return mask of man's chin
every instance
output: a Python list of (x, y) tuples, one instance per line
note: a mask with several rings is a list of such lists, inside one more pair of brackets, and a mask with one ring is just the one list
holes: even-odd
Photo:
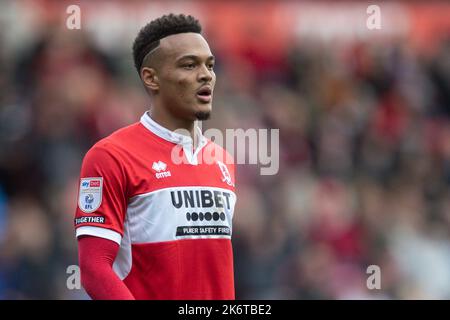
[(211, 113), (211, 111), (197, 111), (195, 114), (196, 119), (202, 121), (210, 119)]

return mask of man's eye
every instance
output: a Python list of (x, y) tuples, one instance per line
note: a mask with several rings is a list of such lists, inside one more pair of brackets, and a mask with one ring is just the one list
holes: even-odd
[(195, 68), (195, 64), (191, 63), (189, 64), (184, 65), (184, 68), (188, 69), (192, 69)]
[(214, 64), (209, 64), (208, 67), (208, 69), (213, 70), (214, 66)]

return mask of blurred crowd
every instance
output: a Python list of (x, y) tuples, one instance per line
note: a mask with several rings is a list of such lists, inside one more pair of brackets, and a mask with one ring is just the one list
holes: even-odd
[[(237, 170), (237, 205), (234, 218), (233, 237), (237, 299), (450, 299), (450, 34), (431, 52), (424, 53), (411, 47), (405, 39), (397, 38), (375, 43), (362, 39), (340, 46), (311, 39), (301, 39), (275, 56), (251, 45), (232, 57), (217, 51), (217, 76), (212, 119), (203, 124), (203, 128), (276, 128), (280, 130), (280, 171), (274, 176), (262, 176), (257, 165), (238, 165)], [(80, 167), (83, 155), (96, 141), (121, 127), (136, 121), (150, 105), (132, 63), (130, 38), (120, 51), (101, 50), (86, 31), (81, 30), (68, 34), (66, 29), (50, 26), (24, 49), (12, 55), (0, 48), (0, 299), (87, 299), (83, 290), (69, 290), (66, 285), (68, 266), (77, 264), (77, 250), (73, 224)], [(372, 265), (380, 266), (381, 289), (369, 290), (367, 268)]]

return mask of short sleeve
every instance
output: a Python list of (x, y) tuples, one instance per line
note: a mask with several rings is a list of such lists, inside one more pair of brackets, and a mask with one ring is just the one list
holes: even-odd
[(102, 146), (96, 145), (90, 149), (83, 160), (80, 176), (78, 197), (74, 223), (77, 237), (84, 235), (90, 235), (108, 239), (120, 244), (123, 233), (123, 229), (126, 212), (126, 205), (127, 201), (126, 190), (126, 182), (125, 171), (118, 157), (108, 146), (103, 144)]

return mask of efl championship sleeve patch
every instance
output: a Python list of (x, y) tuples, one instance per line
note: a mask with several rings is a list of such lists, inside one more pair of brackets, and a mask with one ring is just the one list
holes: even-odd
[(80, 182), (79, 194), (78, 203), (80, 210), (86, 213), (91, 213), (97, 210), (101, 206), (102, 199), (103, 177), (94, 177), (92, 178), (82, 178)]

